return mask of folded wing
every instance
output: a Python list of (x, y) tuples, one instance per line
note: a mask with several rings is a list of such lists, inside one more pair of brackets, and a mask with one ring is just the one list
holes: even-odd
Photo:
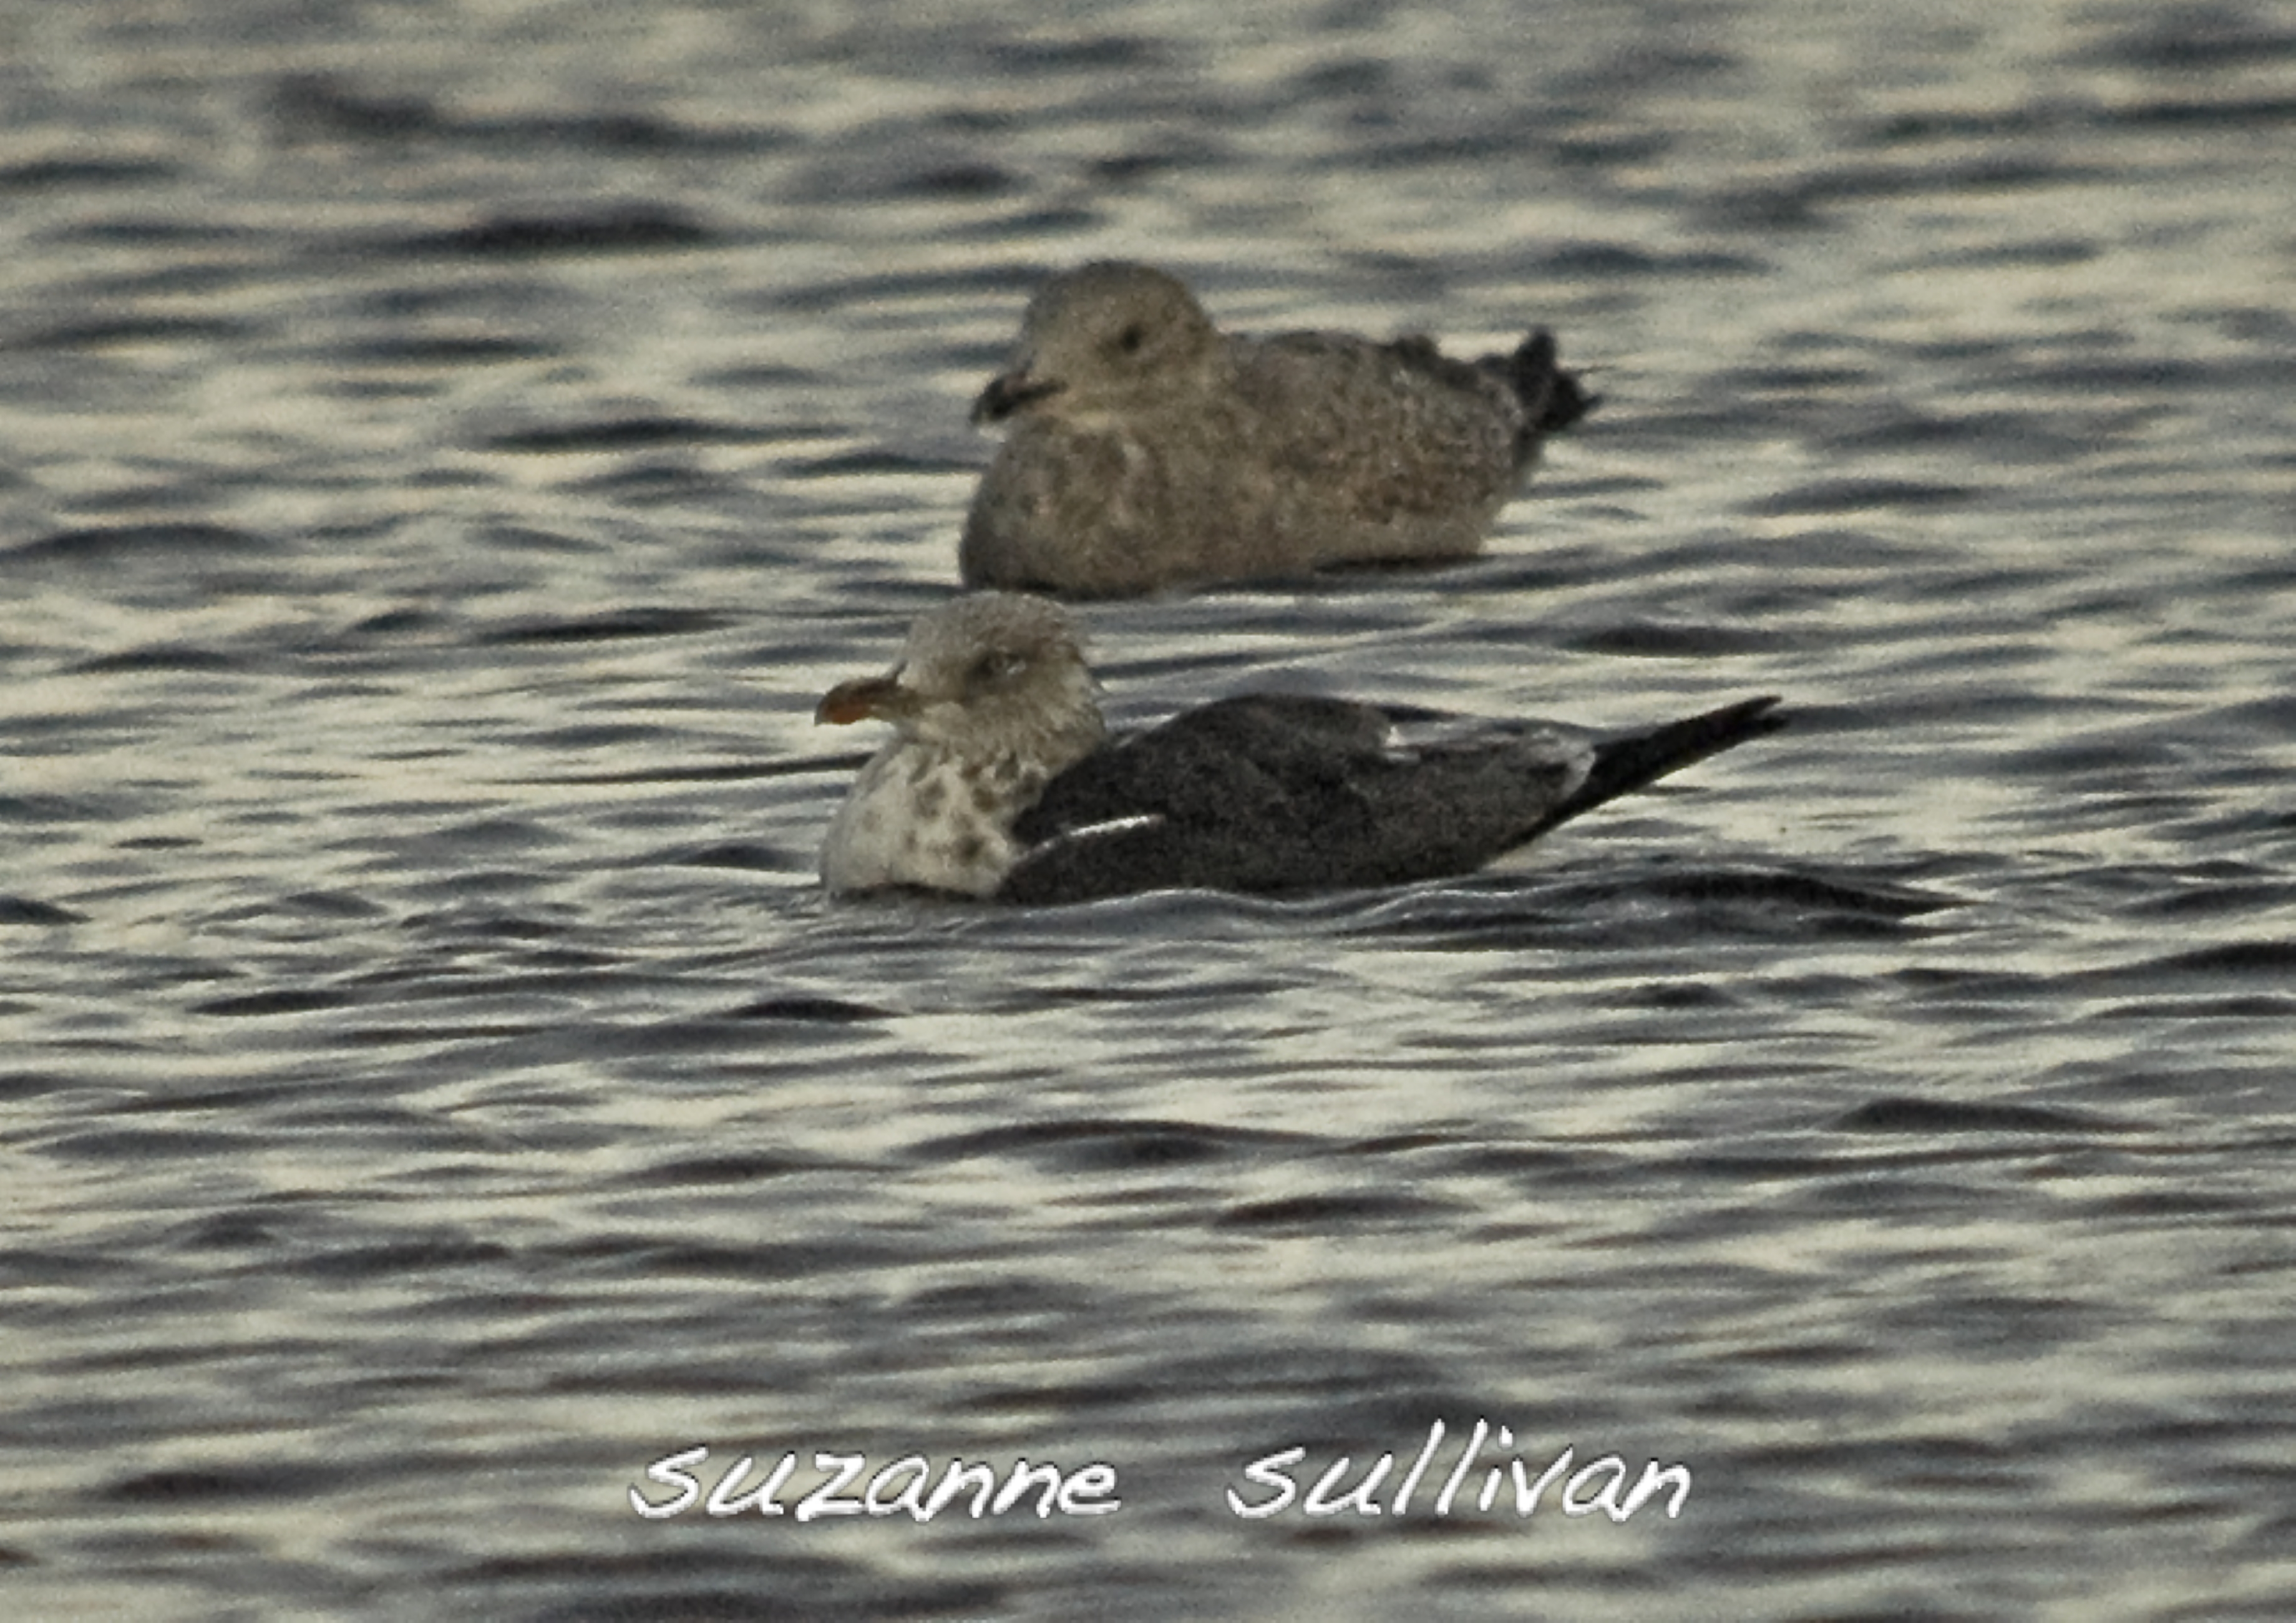
[(1374, 707), (1320, 697), (1251, 695), (1215, 702), (1115, 742), (1061, 774), (1014, 828), (1026, 853), (998, 889), (1000, 899), (1044, 905), (1158, 889), (1200, 888), (1270, 893), (1378, 886), (1470, 872), (1567, 819), (1688, 764), (1783, 725), (1767, 696), (1599, 744), (1532, 725), (1492, 724), (1414, 747), (1399, 745), (1390, 715)]

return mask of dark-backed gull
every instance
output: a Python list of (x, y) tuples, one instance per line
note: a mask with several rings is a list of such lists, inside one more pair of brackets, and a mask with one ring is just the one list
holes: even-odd
[(891, 673), (840, 684), (822, 699), (816, 720), (841, 724), (873, 718), (891, 723), (897, 734), (865, 767), (831, 826), (820, 859), (823, 881), (837, 892), (906, 886), (1017, 902), (1061, 903), (1168, 887), (1285, 893), (1394, 884), (1470, 872), (1573, 816), (1703, 758), (1785, 725), (1767, 695), (1636, 733), (1600, 739), (1542, 724), (1432, 718), (1327, 697), (1257, 693), (1218, 700), (1132, 734), (1107, 737), (1077, 628), (1059, 605), (1040, 597), (983, 592), (958, 598), (918, 619)]

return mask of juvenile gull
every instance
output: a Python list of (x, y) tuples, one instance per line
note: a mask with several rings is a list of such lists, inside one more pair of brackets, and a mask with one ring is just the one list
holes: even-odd
[(1446, 357), (1423, 335), (1382, 343), (1343, 332), (1300, 332), (1260, 338), (1221, 334), (1179, 280), (1143, 264), (1098, 261), (1052, 278), (1029, 304), (1011, 368), (990, 382), (973, 406), (974, 422), (1012, 422), (1008, 438), (978, 487), (959, 546), (965, 585), (1119, 596), (1182, 584), (1300, 574), (1327, 563), (1451, 560), (1476, 553), (1492, 521), (1528, 473), (1546, 438), (1571, 425), (1593, 405), (1574, 375), (1559, 368), (1553, 336), (1534, 331), (1515, 351), (1468, 362)]
[[(816, 721), (889, 720), (897, 735), (865, 768), (832, 823), (821, 857), (823, 881), (837, 892), (907, 885), (1014, 902), (1063, 903), (1167, 887), (1278, 893), (1393, 884), (1470, 872), (1582, 812), (1699, 759), (1785, 725), (1769, 695), (1630, 734), (1596, 741), (1536, 723), (1469, 722), (1321, 697), (1253, 694), (1218, 701), (1112, 742), (1106, 737), (1078, 635), (1064, 611), (1044, 598), (987, 592), (957, 599), (919, 618), (892, 672), (839, 684), (820, 701)], [(1443, 722), (1423, 742), (1406, 743), (1399, 723)]]

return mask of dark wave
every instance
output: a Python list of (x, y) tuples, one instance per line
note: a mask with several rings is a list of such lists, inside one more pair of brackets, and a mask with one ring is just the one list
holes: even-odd
[(1906, 1096), (1874, 1100), (1841, 1115), (1831, 1124), (1837, 1131), (1869, 1133), (1923, 1133), (1993, 1132), (2070, 1134), (2111, 1134), (2131, 1130), (2128, 1124), (2062, 1108), (2002, 1102), (1975, 1102)]
[(102, 562), (126, 555), (205, 559), (216, 555), (269, 551), (275, 544), (255, 531), (198, 521), (95, 526), (61, 530), (0, 552), (0, 567), (19, 561)]
[(709, 246), (722, 240), (719, 233), (689, 211), (664, 205), (635, 203), (552, 214), (504, 214), (451, 230), (417, 234), (373, 245), (378, 251), (407, 256), (496, 258), (660, 251)]
[(916, 1141), (904, 1151), (907, 1158), (929, 1163), (1013, 1155), (1026, 1157), (1061, 1169), (1081, 1171), (1111, 1171), (1199, 1164), (1274, 1152), (1294, 1152), (1314, 1142), (1303, 1135), (1227, 1128), (1185, 1121), (1113, 1119), (1068, 1119), (1025, 1122)]

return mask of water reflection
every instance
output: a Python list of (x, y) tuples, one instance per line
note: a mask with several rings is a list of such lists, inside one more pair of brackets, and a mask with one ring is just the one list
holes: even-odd
[[(2291, 937), (2286, 249), (2277, 152), (2296, 51), (2265, 12), (2127, 5), (1939, 14), (1772, 3), (1726, 15), (1623, 7), (1281, 8), (1236, 17), (1100, 6), (1033, 25), (970, 5), (917, 19), (686, 5), (201, 18), (52, 7), (6, 53), (0, 589), (4, 1075), (12, 1582), (33, 1611), (373, 1611), (380, 1586), (488, 1617), (751, 1609), (1037, 1616), (1622, 1614), (1677, 1583), (1707, 1611), (1810, 1616), (1900, 1609), (2279, 1615), (2267, 1523), (2244, 1497), (2284, 1364), (2285, 944)], [(1174, 894), (1034, 915), (822, 899), (812, 854), (848, 769), (807, 723), (812, 699), (946, 592), (981, 441), (963, 410), (1043, 270), (1107, 252), (1172, 263), (1239, 325), (1428, 329), (1463, 345), (1550, 321), (1608, 398), (1468, 567), (1111, 606), (1091, 622), (1119, 720), (1280, 680), (1434, 706), (1614, 720), (1775, 688), (1800, 717), (1779, 745), (1463, 884), (1283, 905)], [(1259, 1527), (1221, 1503), (1245, 1463), (1291, 1445), (1358, 1459), (1482, 1416), (1528, 1449), (1683, 1461), (1698, 1484), (1679, 1521)], [(647, 1463), (695, 1446), (1111, 1462), (1121, 1513), (1003, 1529), (636, 1518), (625, 1503)]]

